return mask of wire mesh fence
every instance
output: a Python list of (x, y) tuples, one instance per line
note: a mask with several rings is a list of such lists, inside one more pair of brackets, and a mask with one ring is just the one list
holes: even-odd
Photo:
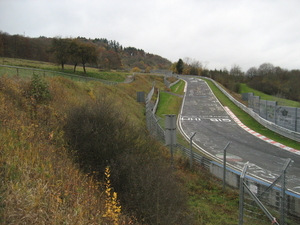
[[(300, 196), (296, 193), (287, 190), (286, 185), (289, 181), (286, 178), (288, 174), (288, 165), (283, 175), (283, 170), (274, 171), (275, 174), (279, 174), (277, 178), (274, 178), (274, 182), (267, 182), (251, 175), (251, 174), (245, 176), (242, 183), (240, 182), (241, 172), (234, 170), (230, 167), (226, 167), (226, 177), (231, 177), (231, 183), (227, 185), (240, 190), (241, 195), (239, 200), (243, 202), (243, 207), (236, 210), (243, 211), (243, 217), (240, 219), (239, 224), (252, 225), (269, 224), (292, 225), (300, 224)], [(212, 159), (195, 152), (191, 151), (191, 149), (177, 143), (173, 146), (175, 151), (180, 151), (188, 158), (192, 158), (193, 162), (209, 171), (214, 175), (221, 179), (222, 179), (223, 166), (218, 162), (216, 162)], [(156, 116), (153, 110), (153, 102), (152, 105), (150, 99), (146, 99), (146, 114), (147, 126), (150, 134), (162, 143), (166, 143), (165, 131), (158, 121), (162, 120)], [(153, 93), (153, 88), (150, 92)], [(148, 97), (152, 96), (151, 93)]]
[(299, 131), (297, 132), (287, 129), (274, 123), (267, 120), (262, 117), (257, 113), (249, 107), (249, 108), (237, 100), (228, 93), (216, 82), (212, 79), (205, 77), (205, 79), (208, 79), (212, 81), (220, 91), (222, 91), (224, 95), (225, 95), (236, 105), (252, 117), (258, 122), (268, 129), (273, 131), (281, 135), (296, 141), (300, 142), (300, 135)]
[(30, 68), (20, 67), (14, 66), (0, 65), (0, 75), (26, 77), (30, 76), (34, 74), (45, 77), (53, 77), (58, 76), (68, 78), (75, 81), (85, 82), (94, 81), (98, 81), (104, 83), (108, 85), (114, 85), (119, 83), (120, 82), (109, 81), (91, 77), (88, 77), (71, 74), (61, 72), (57, 71), (43, 70), (42, 69)]
[[(300, 224), (300, 196), (296, 193), (287, 190), (285, 186), (285, 182), (289, 182), (285, 180), (286, 174), (282, 175), (281, 171), (277, 171), (278, 177), (272, 184), (246, 175), (240, 183), (241, 172), (232, 170), (231, 168), (227, 168), (226, 173), (231, 175), (236, 181), (230, 184), (232, 187), (240, 189), (241, 197), (243, 200), (243, 207), (239, 209), (243, 211), (243, 216), (239, 224), (276, 224), (285, 225), (283, 224), (293, 225)], [(73, 80), (86, 82), (91, 81), (99, 81), (111, 85), (117, 84), (117, 82), (112, 82), (94, 78), (74, 75), (60, 72), (11, 66), (4, 66), (0, 65), (0, 74), (5, 74), (8, 76), (30, 76), (34, 74), (51, 77), (60, 76), (68, 78)], [(154, 90), (154, 86), (146, 96), (146, 122), (149, 133), (159, 141), (165, 144), (166, 140), (165, 129), (159, 123), (160, 119), (154, 113), (155, 104), (151, 100)], [(211, 159), (196, 152), (191, 151), (191, 149), (177, 143), (174, 146), (174, 151), (179, 151), (203, 168), (209, 171), (216, 176), (223, 170), (222, 166)], [(288, 168), (286, 172), (288, 173)]]

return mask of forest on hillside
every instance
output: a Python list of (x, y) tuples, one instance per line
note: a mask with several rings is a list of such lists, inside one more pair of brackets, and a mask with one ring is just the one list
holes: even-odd
[(130, 70), (137, 67), (139, 71), (148, 71), (156, 69), (170, 69), (175, 73), (186, 75), (197, 75), (210, 77), (223, 85), (230, 90), (236, 92), (240, 92), (240, 83), (245, 83), (250, 87), (267, 94), (296, 101), (300, 101), (300, 90), (298, 87), (300, 75), (300, 70), (296, 69), (292, 70), (288, 70), (274, 65), (270, 63), (264, 63), (257, 67), (251, 67), (244, 73), (238, 65), (233, 65), (230, 70), (225, 69), (221, 70), (210, 70), (200, 62), (187, 57), (177, 62), (172, 63), (168, 60), (160, 56), (146, 52), (142, 49), (138, 49), (134, 47), (124, 47), (118, 42), (114, 40), (108, 40), (105, 38), (88, 39), (84, 37), (70, 38), (64, 38), (58, 37), (50, 38), (42, 36), (35, 38), (26, 37), (21, 35), (13, 35), (0, 31), (0, 57), (4, 57), (28, 59), (56, 63), (64, 70), (65, 63), (73, 66), (75, 73), (77, 66), (82, 66), (85, 72), (85, 67), (89, 66), (97, 68), (101, 70), (120, 69)]
[(83, 66), (87, 65), (99, 68), (104, 70), (111, 69), (130, 69), (136, 67), (142, 70), (148, 69), (169, 69), (171, 65), (170, 61), (158, 55), (145, 52), (143, 49), (138, 49), (134, 47), (124, 47), (118, 42), (114, 40), (108, 40), (105, 38), (88, 39), (84, 37), (70, 38), (53, 37), (53, 38), (42, 36), (35, 38), (26, 37), (21, 35), (11, 35), (5, 32), (0, 31), (0, 57), (6, 57), (28, 59), (56, 63), (62, 66), (62, 70), (64, 64), (70, 64), (74, 65), (74, 72), (77, 65)]

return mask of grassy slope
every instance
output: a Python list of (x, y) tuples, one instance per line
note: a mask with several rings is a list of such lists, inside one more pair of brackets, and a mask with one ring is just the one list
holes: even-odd
[[(33, 218), (41, 220), (51, 219), (57, 223), (75, 223), (100, 222), (103, 214), (104, 200), (95, 183), (79, 171), (65, 153), (64, 145), (59, 128), (67, 110), (72, 104), (79, 104), (89, 98), (93, 98), (102, 91), (110, 94), (116, 103), (126, 113), (130, 113), (133, 122), (143, 126), (145, 122), (143, 105), (136, 103), (136, 91), (149, 91), (154, 81), (163, 89), (163, 78), (154, 76), (138, 76), (133, 84), (120, 84), (115, 87), (103, 85), (97, 82), (85, 83), (72, 82), (68, 79), (54, 78), (48, 79), (54, 98), (48, 111), (52, 127), (46, 129), (36, 123), (28, 124), (24, 121), (29, 121), (27, 113), (15, 110), (16, 106), (7, 104), (5, 95), (1, 92), (1, 115), (9, 129), (3, 129), (4, 125), (0, 127), (1, 139), (4, 143), (1, 147), (0, 172), (2, 177), (5, 175), (4, 181), (5, 185), (1, 187), (1, 197), (6, 206), (0, 205), (2, 215), (19, 215), (14, 219), (19, 219), (26, 215), (33, 216), (27, 218), (29, 222)], [(181, 181), (185, 183), (189, 190), (190, 196), (190, 204), (194, 212), (195, 224), (237, 224), (238, 216), (238, 194), (233, 191), (222, 192), (222, 187), (218, 185), (210, 174), (205, 173), (205, 171), (193, 172), (188, 171), (186, 162), (177, 156), (178, 173)], [(172, 105), (167, 109), (161, 109), (160, 115), (167, 114), (178, 114), (181, 99), (167, 93), (161, 101)], [(8, 92), (17, 99), (22, 98), (21, 87), (8, 80), (5, 86), (10, 87)], [(178, 94), (182, 94), (183, 82), (172, 87), (172, 91)], [(28, 103), (20, 101), (19, 107)], [(32, 176), (38, 181), (32, 184)], [(57, 144), (52, 146), (53, 142)], [(14, 217), (10, 218), (12, 222)], [(18, 130), (21, 125), (22, 129)]]
[[(1, 224), (32, 224), (34, 220), (38, 224), (50, 223), (48, 224), (63, 223), (74, 224), (101, 223), (104, 207), (104, 200), (95, 183), (88, 177), (81, 173), (69, 157), (65, 148), (61, 130), (67, 110), (73, 104), (79, 104), (87, 98), (90, 98), (86, 87), (73, 83), (66, 79), (56, 78), (48, 79), (53, 100), (47, 105), (39, 105), (35, 111), (29, 98), (25, 98), (24, 93), (28, 86), (28, 81), (16, 77), (14, 78), (1, 77), (1, 107), (1, 121), (0, 134), (1, 144), (0, 148), (1, 194)], [(85, 215), (92, 215), (94, 209), (94, 218), (89, 218)]]
[[(100, 73), (98, 69), (94, 68), (86, 68), (87, 72), (85, 75), (83, 72), (83, 68), (79, 66), (76, 69), (76, 71), (75, 75), (86, 76), (110, 81), (123, 82), (127, 76), (132, 74), (128, 72), (108, 71), (103, 71)], [(51, 63), (37, 61), (21, 59), (4, 58), (3, 57), (1, 62), (0, 60), (0, 64), (5, 65), (24, 67), (29, 68), (33, 68), (46, 70), (57, 71), (61, 72), (61, 68), (59, 65)], [(0, 68), (0, 72), (4, 72), (9, 75), (13, 75), (17, 73), (15, 69), (9, 69), (1, 67)], [(71, 65), (65, 65), (65, 70), (62, 72), (67, 73), (74, 74), (73, 71), (73, 66)], [(22, 71), (21, 75), (31, 75), (32, 71), (28, 70), (26, 71)]]
[[(187, 170), (182, 170), (180, 171), (182, 182), (184, 182), (188, 189), (190, 198), (189, 204), (194, 212), (195, 224), (212, 224), (216, 225), (220, 224), (237, 224), (238, 220), (238, 193), (234, 190), (228, 190), (223, 193), (222, 187), (218, 180), (213, 177), (208, 171), (199, 169), (192, 172)], [(160, 98), (160, 102), (158, 107), (157, 114), (160, 118), (164, 118), (164, 114), (178, 114), (181, 106), (182, 98), (169, 93), (161, 92)], [(176, 94), (183, 95), (183, 93), (185, 83), (182, 81), (171, 87), (171, 91)], [(177, 141), (181, 144), (188, 146), (188, 143), (178, 133)], [(186, 160), (186, 167), (188, 167), (188, 163)]]
[[(220, 185), (217, 184), (211, 176), (204, 171), (199, 172), (192, 175), (186, 172), (184, 176), (183, 176), (190, 192), (190, 203), (199, 224), (237, 224), (238, 200), (237, 192), (231, 191), (227, 191), (223, 193)], [(263, 134), (268, 137), (292, 147), (300, 149), (299, 147), (299, 143), (292, 141), (278, 135), (273, 132), (267, 130), (253, 119), (247, 114), (241, 110), (230, 100), (210, 81), (206, 80), (221, 103), (229, 107), (238, 118), (245, 124), (252, 129)], [(162, 93), (162, 99), (158, 107), (158, 116), (163, 117), (164, 114), (177, 114), (181, 104), (177, 104), (181, 99), (173, 95), (166, 93)], [(181, 82), (172, 87), (172, 92), (183, 95), (184, 83)], [(185, 142), (179, 138), (178, 138), (178, 141)], [(256, 221), (252, 224), (260, 224)], [(165, 105), (166, 103), (170, 103), (170, 105)], [(265, 224), (265, 221), (260, 223)]]
[(286, 99), (280, 98), (275, 96), (271, 96), (264, 93), (256, 90), (249, 87), (245, 84), (240, 84), (240, 93), (247, 93), (251, 92), (254, 93), (255, 96), (260, 96), (262, 100), (277, 101), (277, 104), (280, 105), (294, 107), (300, 107), (300, 102), (298, 102)]
[[(134, 84), (121, 84), (114, 86), (108, 86), (98, 82), (82, 83), (59, 77), (46, 78), (53, 99), (46, 104), (39, 105), (35, 112), (30, 98), (26, 98), (29, 80), (18, 77), (12, 77), (0, 76), (0, 86), (0, 153), (0, 174), (1, 178), (0, 195), (0, 223), (7, 224), (19, 224), (24, 223), (33, 224), (33, 220), (38, 224), (104, 224), (105, 202), (105, 196), (103, 191), (95, 181), (80, 171), (69, 156), (63, 137), (62, 128), (67, 112), (75, 105), (79, 105), (98, 96), (107, 95), (122, 112), (130, 114), (130, 121), (138, 126), (145, 126), (144, 106), (136, 102), (136, 91), (149, 91), (153, 80), (145, 76), (137, 76)], [(128, 220), (127, 216), (121, 215), (123, 221)]]
[(256, 121), (246, 113), (238, 107), (221, 92), (212, 82), (206, 79), (205, 78), (206, 81), (210, 86), (212, 90), (222, 104), (223, 105), (228, 106), (233, 113), (240, 119), (243, 124), (255, 131), (273, 140), (283, 144), (290, 147), (300, 150), (300, 143), (297, 142), (286, 138), (278, 134), (267, 129)]

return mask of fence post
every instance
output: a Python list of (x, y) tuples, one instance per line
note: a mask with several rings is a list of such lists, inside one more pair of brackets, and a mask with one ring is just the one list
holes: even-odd
[(298, 124), (298, 109), (300, 108), (296, 108), (295, 122), (295, 132), (298, 132), (297, 126)]
[(248, 161), (244, 166), (243, 170), (240, 176), (240, 188), (239, 205), (239, 225), (243, 225), (244, 206), (244, 179), (248, 166)]
[(286, 188), (286, 183), (285, 179), (286, 175), (286, 171), (288, 167), (291, 162), (291, 158), (287, 159), (286, 163), (283, 168), (282, 173), (281, 182), (282, 180), (281, 189), (281, 193), (280, 200), (281, 198), (280, 207), (280, 223), (281, 225), (285, 225), (286, 223), (285, 213), (286, 199), (286, 192), (285, 194)]
[(170, 147), (171, 159), (171, 163), (173, 167), (174, 158), (173, 153), (173, 145), (177, 144), (176, 143), (176, 115), (165, 115), (165, 127), (166, 131), (165, 135), (166, 139), (166, 145), (169, 145)]
[(193, 157), (192, 144), (192, 140), (196, 133), (195, 131), (191, 136), (190, 139), (190, 169), (194, 168), (193, 167)]
[(158, 140), (159, 138), (159, 131), (158, 133), (159, 129), (159, 125), (158, 122), (161, 118), (156, 119), (155, 117), (156, 125), (156, 135)]
[(225, 191), (226, 179), (226, 150), (229, 145), (231, 142), (229, 141), (225, 147), (223, 151), (224, 152), (223, 155), (223, 191)]

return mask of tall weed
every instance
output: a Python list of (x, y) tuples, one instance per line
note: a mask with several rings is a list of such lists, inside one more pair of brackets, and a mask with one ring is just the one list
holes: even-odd
[[(60, 89), (59, 84), (55, 79), (49, 81), (49, 86), (53, 99), (46, 105), (37, 105), (37, 114), (36, 118), (31, 118), (30, 113), (31, 102), (27, 96), (30, 80), (23, 80), (16, 77), (12, 78), (0, 77), (0, 174), (1, 178), (0, 189), (0, 217), (1, 224), (102, 224), (104, 220), (105, 206), (105, 199), (103, 195), (102, 185), (94, 180), (92, 176), (83, 173), (74, 162), (72, 154), (66, 149), (66, 143), (63, 138), (62, 126), (66, 117), (66, 111), (71, 103), (78, 99), (65, 89), (64, 101), (54, 92)], [(82, 94), (83, 99), (89, 99), (88, 95)], [(121, 216), (120, 221), (126, 220)]]

